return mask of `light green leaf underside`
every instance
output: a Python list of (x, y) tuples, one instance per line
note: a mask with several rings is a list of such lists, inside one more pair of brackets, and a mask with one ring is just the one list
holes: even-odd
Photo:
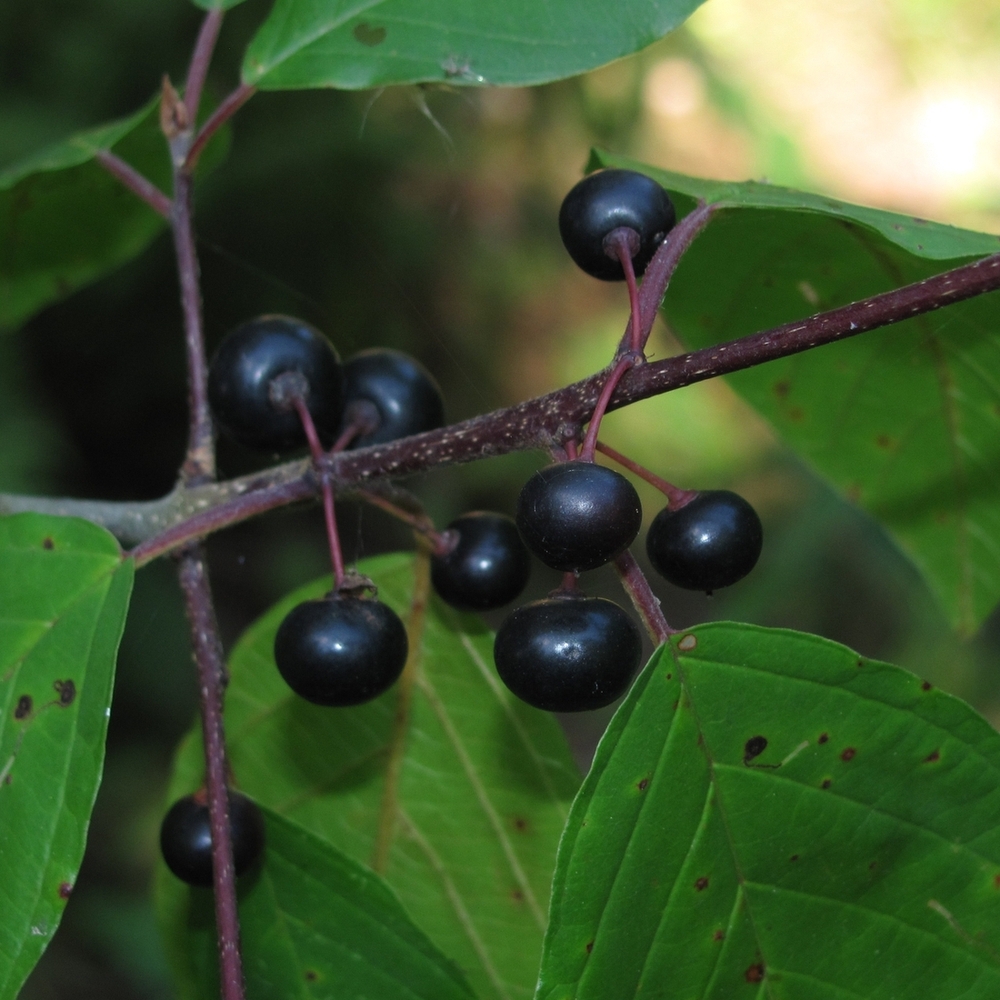
[[(46, 305), (99, 278), (139, 254), (165, 225), (164, 220), (95, 161), (96, 152), (111, 149), (168, 194), (170, 190), (170, 165), (165, 140), (158, 126), (158, 96), (131, 117), (74, 135), (0, 172), (0, 329), (15, 326)], [(211, 142), (198, 169), (211, 169), (226, 154), (227, 138)]]
[[(1000, 599), (1000, 293), (991, 293), (905, 322), (729, 376), (730, 383), (768, 419), (786, 441), (850, 498), (881, 520), (923, 573), (960, 631), (973, 632)], [(775, 326), (915, 281), (1000, 248), (1000, 239), (757, 184), (713, 184), (649, 169), (685, 206), (698, 193), (734, 206), (713, 221), (682, 262), (663, 306), (671, 328), (687, 346), (698, 348)]]
[(603, 0), (422, 0), (279, 0), (251, 43), (243, 65), (243, 81), (268, 89), (327, 87), (358, 89), (396, 84), (438, 81), (456, 85), (522, 85), (537, 84), (577, 74), (637, 51), (680, 25), (703, 0), (618, 0), (612, 16)]
[[(242, 946), (248, 1000), (341, 998), (370, 997), (380, 1000), (470, 1000), (474, 995), (460, 973), (408, 918), (395, 895), (380, 878), (298, 825), (266, 810), (267, 842), (264, 866), (241, 879), (239, 896)], [(218, 964), (211, 892), (183, 885), (161, 865), (157, 875), (157, 891), (161, 915), (173, 960), (186, 970), (181, 978), (184, 997), (218, 998)]]
[[(314, 707), (291, 694), (277, 673), (272, 650), (277, 625), (296, 602), (325, 593), (330, 581), (320, 581), (284, 599), (245, 634), (232, 654), (226, 721), (233, 770), (239, 787), (271, 809), (294, 820), (364, 864), (372, 861), (382, 831), (387, 849), (384, 875), (413, 919), (440, 949), (457, 963), (482, 998), (529, 998), (535, 985), (556, 846), (579, 779), (556, 720), (517, 701), (501, 685), (492, 667), (492, 636), (476, 618), (458, 615), (432, 598), (425, 618), (420, 669), (408, 720), (393, 751), (393, 722), (400, 694), (399, 685), (375, 702), (349, 710)], [(408, 620), (413, 592), (413, 555), (397, 554), (366, 561), (360, 566), (379, 586), (379, 597)], [(201, 781), (200, 747), (195, 736), (182, 749), (173, 786), (176, 795), (194, 789)], [(386, 775), (390, 758), (398, 769), (396, 790), (387, 794)]]
[[(559, 855), (538, 1000), (605, 1000), (610, 996), (726, 1000), (742, 996), (782, 1000), (992, 998), (1000, 994), (1000, 736), (969, 708), (896, 667), (861, 658), (839, 644), (798, 633), (720, 622), (678, 635), (651, 660), (606, 733), (571, 815)], [(764, 751), (746, 760), (748, 740), (764, 737)]]
[(123, 628), (133, 577), (133, 563), (122, 560), (117, 542), (102, 529), (85, 521), (27, 514), (0, 519), (0, 843), (0, 1000), (13, 1000), (58, 926), (82, 859), (86, 833), (101, 774), (116, 654)]

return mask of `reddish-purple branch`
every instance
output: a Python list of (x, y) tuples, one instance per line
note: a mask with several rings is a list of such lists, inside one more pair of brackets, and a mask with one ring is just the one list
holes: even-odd
[(113, 176), (160, 215), (169, 220), (172, 208), (171, 199), (129, 164), (108, 150), (99, 150), (95, 155), (95, 160)]
[(211, 59), (223, 20), (224, 10), (219, 7), (208, 12), (203, 20), (192, 55), (185, 87), (184, 100), (188, 113), (188, 118), (191, 123), (196, 123), (201, 96)]
[(180, 168), (174, 170), (175, 187), (172, 218), (172, 223), (180, 286), (188, 373), (189, 413), (189, 433), (187, 454), (181, 471), (183, 481), (192, 486), (215, 478), (214, 436), (207, 390), (208, 366), (205, 351), (202, 321), (202, 305), (199, 280), (200, 276), (193, 227), (193, 203), (192, 176)]
[(256, 88), (247, 84), (240, 84), (224, 99), (208, 119), (199, 131), (186, 155), (184, 167), (187, 171), (193, 171), (202, 152), (209, 141), (222, 125), (232, 117), (256, 92)]
[(198, 671), (202, 724), (206, 766), (206, 784), (212, 840), (213, 883), (222, 993), (223, 1000), (243, 1000), (244, 988), (240, 953), (234, 865), (230, 832), (227, 771), (222, 712), (226, 675), (203, 548), (196, 543), (180, 555), (179, 576), (192, 637), (194, 658)]
[(675, 631), (668, 624), (662, 612), (660, 603), (653, 592), (641, 568), (628, 549), (614, 560), (614, 565), (623, 586), (644, 623), (655, 644), (659, 645), (666, 641)]

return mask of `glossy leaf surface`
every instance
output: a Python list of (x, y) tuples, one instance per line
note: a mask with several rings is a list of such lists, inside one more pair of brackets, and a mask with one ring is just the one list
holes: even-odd
[[(408, 917), (394, 894), (379, 877), (293, 822), (266, 811), (267, 841), (263, 863), (239, 880), (241, 933), (248, 1000), (266, 1000), (270, 998), (375, 997), (384, 1000), (468, 1000), (474, 995), (457, 968), (438, 951)], [(210, 998), (219, 996), (215, 926), (210, 890), (189, 888), (161, 866), (157, 877), (161, 916), (174, 962), (186, 970), (181, 979), (184, 997)]]
[(560, 851), (538, 1000), (601, 1000), (613, 996), (723, 1000), (743, 996), (795, 1000), (955, 997), (986, 1000), (1000, 991), (1000, 736), (967, 706), (896, 667), (859, 657), (843, 646), (805, 634), (721, 622), (682, 633), (652, 659), (608, 729), (573, 810)]
[[(321, 709), (294, 696), (278, 675), (273, 659), (274, 632), (293, 605), (329, 590), (328, 579), (294, 593), (270, 611), (246, 633), (233, 652), (225, 722), (237, 786), (269, 808), (288, 817), (385, 876), (413, 920), (465, 972), (480, 998), (529, 998), (535, 985), (556, 848), (578, 780), (562, 731), (551, 716), (518, 702), (501, 684), (492, 666), (492, 636), (477, 618), (458, 615), (430, 596), (426, 561), (419, 560), (414, 594), (414, 555), (398, 554), (365, 561), (360, 568), (378, 584), (379, 598), (394, 608), (407, 624), (412, 654), (403, 680), (378, 700), (353, 709)], [(176, 797), (197, 787), (203, 775), (197, 736), (183, 748), (172, 790)]]
[[(902, 323), (729, 376), (730, 383), (770, 420), (783, 438), (849, 497), (884, 523), (928, 579), (957, 627), (971, 633), (1000, 600), (1000, 341), (996, 321), (1000, 293), (994, 292)], [(706, 346), (798, 319), (921, 279), (1000, 248), (1000, 238), (755, 183), (712, 183), (650, 170), (676, 197), (683, 212), (700, 196), (732, 206), (712, 221), (680, 266), (663, 305), (673, 331), (691, 348)], [(622, 160), (601, 157), (598, 161), (623, 165)]]
[[(46, 305), (61, 298), (128, 261), (142, 251), (167, 223), (93, 159), (99, 150), (111, 150), (168, 194), (170, 190), (170, 165), (165, 141), (159, 127), (158, 97), (131, 117), (75, 135), (0, 172), (0, 329), (15, 326)], [(201, 170), (211, 168), (224, 154), (227, 140), (214, 139), (199, 164)]]
[(116, 654), (124, 623), (133, 575), (131, 561), (123, 561), (117, 543), (106, 531), (85, 521), (26, 514), (0, 519), (0, 852), (0, 999), (14, 998), (58, 926), (80, 866), (90, 816), (101, 776)]
[(243, 66), (243, 81), (268, 89), (327, 87), (359, 89), (395, 84), (437, 81), (454, 85), (520, 85), (537, 84), (577, 74), (639, 50), (680, 25), (703, 0), (618, 0), (612, 17), (602, 0), (430, 0), (279, 0), (251, 43)]

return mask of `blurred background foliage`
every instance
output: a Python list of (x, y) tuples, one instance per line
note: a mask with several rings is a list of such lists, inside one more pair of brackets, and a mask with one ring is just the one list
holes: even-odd
[[(197, 218), (209, 345), (240, 321), (263, 312), (292, 312), (322, 327), (345, 355), (372, 344), (396, 347), (418, 356), (439, 379), (453, 421), (551, 389), (603, 366), (628, 318), (625, 293), (579, 273), (561, 251), (555, 223), (558, 206), (595, 144), (674, 170), (719, 178), (759, 178), (984, 230), (1000, 232), (1000, 0), (709, 0), (682, 30), (638, 55), (581, 77), (534, 90), (401, 89), (377, 93), (279, 93), (257, 95), (235, 120), (231, 158), (200, 187)], [(914, 670), (1000, 720), (997, 668), (1000, 626), (996, 616), (971, 643), (955, 639), (919, 577), (874, 523), (842, 500), (774, 440), (767, 426), (722, 383), (694, 386), (609, 416), (602, 438), (684, 487), (737, 488), (759, 508), (767, 527), (764, 556), (752, 577), (711, 599), (679, 591), (651, 576), (672, 625), (727, 618), (814, 631)], [(163, 235), (139, 259), (0, 339), (0, 489), (127, 499), (153, 498), (171, 488), (185, 442), (185, 396), (179, 313), (170, 241)], [(81, 877), (59, 934), (22, 994), (26, 998), (166, 998), (172, 995), (147, 898), (172, 748), (194, 717), (194, 689), (182, 612), (169, 562), (140, 573), (120, 659), (106, 773)], [(132, 112), (156, 90), (163, 71), (179, 82), (201, 14), (182, 2), (9, 0), (0, 6), (0, 169), (65, 134)], [(226, 645), (282, 593), (326, 570), (320, 515), (307, 508), (276, 513), (212, 539), (213, 578)], [(476, 506), (512, 511), (518, 488), (544, 456), (518, 455), (434, 473), (410, 482), (440, 524)], [(217, 99), (233, 85), (244, 45), (268, 8), (254, 0), (228, 14), (208, 87)], [(380, 513), (344, 503), (341, 530), (353, 556), (411, 546), (406, 531)], [(607, 717), (568, 719), (582, 763)], [(258, 458), (220, 441), (221, 471), (232, 476), (260, 466)], [(592, 593), (621, 598), (612, 573), (602, 569), (583, 581)], [(650, 346), (658, 358), (679, 349), (662, 323)], [(557, 579), (537, 564), (529, 596), (541, 596)], [(649, 489), (642, 489), (648, 519), (663, 505)]]

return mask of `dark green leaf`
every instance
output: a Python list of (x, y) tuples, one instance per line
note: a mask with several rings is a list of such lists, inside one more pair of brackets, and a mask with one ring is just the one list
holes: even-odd
[(680, 25), (703, 0), (621, 0), (611, 7), (601, 0), (488, 0), (472, 3), (463, 0), (279, 0), (251, 44), (243, 66), (243, 79), (266, 89), (329, 87), (359, 89), (395, 84), (438, 81), (454, 84), (522, 85), (537, 84), (577, 74), (639, 50)]
[[(424, 611), (428, 588), (424, 561), (414, 602), (414, 556), (400, 553), (367, 561), (360, 567), (378, 583), (380, 597), (406, 620), (414, 649), (412, 702), (405, 704), (406, 681), (375, 702), (352, 709), (324, 709), (295, 698), (278, 675), (273, 660), (273, 637), (284, 615), (299, 601), (325, 593), (330, 581), (320, 581), (289, 596), (254, 625), (241, 640), (231, 658), (232, 679), (227, 696), (226, 727), (236, 782), (249, 794), (384, 875), (410, 915), (438, 947), (464, 970), (483, 998), (529, 998), (535, 985), (556, 847), (578, 780), (562, 733), (554, 719), (515, 700), (499, 681), (492, 665), (492, 636), (477, 618), (458, 615), (432, 599)], [(178, 796), (196, 788), (203, 778), (200, 744), (195, 733), (180, 755), (172, 793)]]
[[(248, 1000), (307, 998), (377, 998), (383, 1000), (470, 1000), (474, 995), (458, 969), (436, 949), (407, 916), (395, 895), (380, 878), (298, 825), (266, 810), (267, 834), (265, 857), (262, 868), (243, 877), (239, 887), (240, 920)], [(185, 998), (218, 998), (217, 948), (211, 891), (191, 888), (180, 882), (161, 865), (157, 884), (161, 916), (175, 963), (186, 968), (182, 980)]]
[(573, 809), (560, 850), (538, 1000), (599, 1000), (628, 996), (722, 1000), (743, 996), (817, 1000), (860, 998), (989, 1000), (1000, 992), (1000, 736), (965, 705), (896, 667), (859, 657), (841, 645), (805, 634), (721, 622), (676, 635), (651, 661), (612, 722)]
[[(36, 311), (130, 260), (145, 248), (166, 222), (93, 159), (99, 150), (112, 150), (167, 193), (170, 189), (170, 164), (165, 141), (159, 128), (158, 97), (131, 117), (76, 135), (0, 172), (0, 329), (17, 325)], [(227, 141), (213, 140), (199, 166), (203, 170), (217, 164), (225, 152)]]
[[(893, 326), (730, 376), (731, 384), (765, 415), (790, 445), (806, 457), (846, 495), (880, 519), (924, 573), (957, 627), (968, 633), (975, 629), (1000, 599), (1000, 378), (1000, 353), (996, 317), (1000, 294), (992, 293)], [(1000, 239), (755, 183), (717, 183), (650, 170), (687, 207), (697, 195), (729, 205), (695, 243), (676, 274), (664, 305), (672, 328), (689, 347), (698, 348), (784, 323), (914, 281), (1000, 248)], [(625, 161), (603, 157), (599, 161), (624, 165)]]
[(13, 999), (55, 931), (79, 870), (88, 824), (101, 775), (116, 653), (124, 624), (133, 575), (133, 563), (123, 560), (117, 543), (106, 531), (86, 521), (25, 514), (0, 519), (0, 864), (0, 1000)]
[(196, 6), (200, 7), (206, 10), (211, 10), (218, 9), (227, 10), (244, 2), (244, 0), (193, 0)]

